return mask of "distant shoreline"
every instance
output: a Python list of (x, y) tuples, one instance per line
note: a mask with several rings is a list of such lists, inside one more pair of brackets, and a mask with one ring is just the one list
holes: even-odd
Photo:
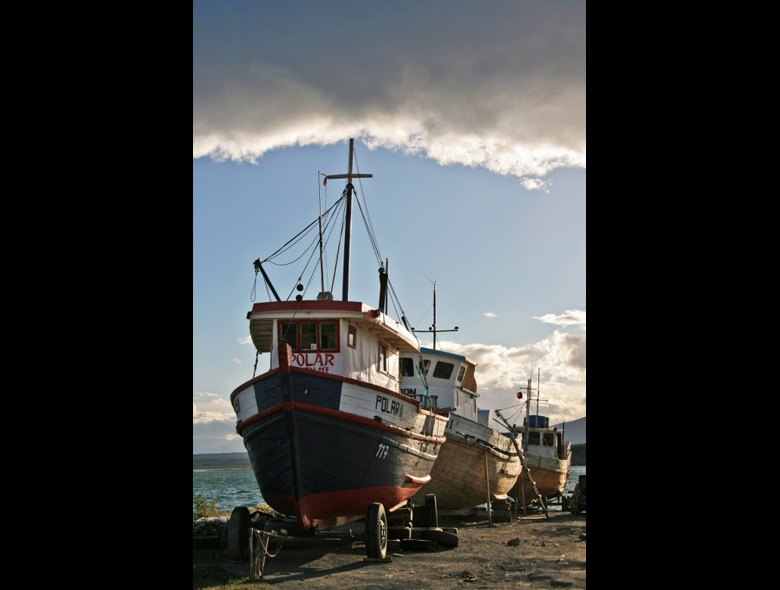
[(247, 471), (251, 470), (251, 467), (239, 467), (205, 468), (197, 468), (193, 467), (193, 472), (201, 472), (224, 471)]
[[(248, 454), (245, 452), (233, 452), (229, 453), (217, 453), (193, 454), (193, 471), (243, 471), (252, 469)], [(571, 456), (572, 460), (571, 464), (575, 466), (586, 466), (586, 443), (571, 444)]]

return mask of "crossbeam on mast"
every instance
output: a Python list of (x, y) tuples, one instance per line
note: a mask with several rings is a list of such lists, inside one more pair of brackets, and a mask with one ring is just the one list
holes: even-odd
[(350, 137), (349, 150), (348, 174), (342, 174), (326, 175), (326, 179), (348, 179), (347, 190), (346, 223), (344, 247), (344, 262), (342, 300), (348, 302), (351, 250), (352, 216), (352, 192), (354, 188), (353, 183), (353, 178), (372, 178), (373, 174), (353, 174), (354, 139)]

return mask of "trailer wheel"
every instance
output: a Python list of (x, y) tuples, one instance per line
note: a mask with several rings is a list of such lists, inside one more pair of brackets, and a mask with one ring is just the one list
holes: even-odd
[(381, 503), (373, 503), (368, 507), (365, 526), (365, 543), (368, 558), (385, 559), (387, 550), (388, 530), (387, 519), (384, 507)]
[(235, 561), (243, 562), (248, 560), (249, 556), (249, 539), (250, 517), (249, 511), (247, 507), (235, 507), (228, 522), (228, 552), (231, 559)]

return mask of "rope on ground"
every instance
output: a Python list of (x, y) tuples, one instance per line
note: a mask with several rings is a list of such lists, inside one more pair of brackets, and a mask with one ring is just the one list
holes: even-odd
[[(250, 558), (250, 579), (258, 579), (262, 577), (266, 557), (276, 558), (282, 547), (284, 541), (280, 541), (274, 553), (268, 552), (269, 537), (265, 532), (251, 527), (249, 540)], [(255, 541), (259, 546), (259, 550), (255, 551)]]

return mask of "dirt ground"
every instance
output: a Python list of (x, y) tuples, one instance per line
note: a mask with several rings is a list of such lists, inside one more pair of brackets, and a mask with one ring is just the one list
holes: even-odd
[[(507, 588), (561, 588), (586, 589), (586, 515), (550, 510), (548, 518), (541, 512), (513, 518), (513, 522), (495, 521), (491, 525), (487, 518), (439, 518), (440, 528), (457, 528), (458, 546), (453, 548), (404, 549), (394, 544), (389, 545), (388, 560), (383, 562), (367, 560), (365, 546), (361, 541), (324, 547), (283, 545), (275, 557), (266, 559), (261, 581), (281, 590), (356, 588), (363, 590), (384, 589), (448, 590), (454, 588), (484, 589)], [(249, 577), (249, 564), (231, 561), (227, 556), (223, 567), (237, 577)], [(268, 547), (272, 554), (275, 549), (273, 540)], [(356, 522), (355, 532), (362, 533), (359, 526)]]

